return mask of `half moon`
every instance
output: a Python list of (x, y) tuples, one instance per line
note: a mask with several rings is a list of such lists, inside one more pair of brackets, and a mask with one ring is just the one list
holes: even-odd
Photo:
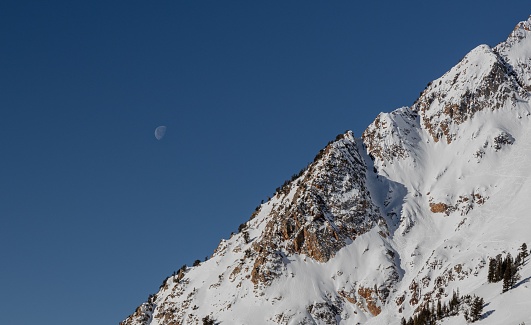
[(157, 140), (161, 140), (164, 136), (166, 132), (166, 126), (158, 126), (155, 130), (155, 132), (154, 133)]

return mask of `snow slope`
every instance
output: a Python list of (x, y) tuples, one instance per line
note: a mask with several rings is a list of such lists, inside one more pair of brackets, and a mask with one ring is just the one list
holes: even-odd
[[(297, 177), (282, 187), (270, 201), (262, 205), (236, 235), (221, 242), (210, 259), (197, 266), (184, 269), (166, 279), (160, 290), (121, 324), (200, 324), (207, 315), (221, 324), (398, 324), (402, 317), (409, 318), (422, 304), (448, 300), (457, 288), (461, 294), (477, 294), (485, 299), (484, 315), (478, 324), (517, 324), (531, 321), (530, 262), (523, 266), (520, 272), (523, 279), (511, 290), (501, 295), (501, 283), (487, 284), (488, 259), (509, 251), (514, 256), (518, 247), (524, 242), (531, 244), (531, 218), (528, 212), (528, 199), (531, 195), (531, 108), (528, 100), (531, 87), (531, 19), (517, 25), (506, 41), (493, 48), (484, 44), (474, 49), (446, 74), (428, 85), (414, 105), (379, 115), (358, 140), (350, 132), (340, 135), (318, 154), (313, 162)], [(443, 319), (442, 324), (464, 324), (462, 315)]]

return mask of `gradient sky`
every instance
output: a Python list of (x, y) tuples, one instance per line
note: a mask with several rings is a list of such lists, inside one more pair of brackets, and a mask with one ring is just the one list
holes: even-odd
[[(227, 239), (282, 182), (305, 166), (328, 141), (349, 128), (358, 137), (379, 112), (411, 105), (427, 83), (443, 74), (470, 50), (483, 42), (492, 46), (505, 39), (517, 22), (526, 19), (531, 12), (528, 1), (229, 1), (2, 1), (0, 8), (0, 323), (9, 325), (44, 324), (117, 324), (157, 289), (164, 278), (182, 266), (211, 254), (222, 237)], [(158, 125), (167, 125), (166, 137), (157, 142), (153, 133)]]

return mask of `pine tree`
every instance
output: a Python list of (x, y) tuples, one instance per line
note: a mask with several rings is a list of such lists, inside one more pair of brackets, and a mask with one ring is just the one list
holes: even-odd
[(434, 302), (431, 306), (430, 313), (429, 312), (429, 317), (430, 323), (435, 322), (436, 318), (436, 311), (435, 304)]
[(406, 320), (403, 316), (401, 320), (401, 325), (407, 325)]
[(527, 258), (529, 255), (527, 248), (527, 247), (526, 243), (523, 243), (520, 248), (520, 252), (519, 255), (521, 259), (521, 263), (523, 264), (525, 263)]
[(483, 311), (483, 308), (484, 302), (483, 298), (475, 296), (472, 302), (472, 304), (469, 317), (470, 317), (470, 322), (474, 322), (480, 319)]
[(506, 272), (509, 261), (512, 265), (512, 257), (510, 253), (508, 253), (506, 257), (503, 259), (502, 260), (502, 266), (500, 275), (501, 279), (502, 281), (505, 275), (505, 271)]
[(437, 308), (436, 312), (437, 320), (439, 320), (443, 318), (443, 311), (440, 299), (439, 299), (437, 303)]
[(515, 286), (520, 279), (521, 277), (518, 271), (519, 271), (520, 265), (514, 264), (513, 263), (513, 267), (511, 271), (511, 287)]
[(519, 266), (523, 265), (523, 262), (520, 254), (518, 254), (515, 259), (514, 261), (514, 265), (518, 267), (521, 267)]
[(512, 258), (510, 254), (508, 254), (508, 255), (504, 261), (505, 263), (505, 268), (503, 277), (503, 281), (502, 292), (506, 292), (513, 286), (511, 285), (512, 281), (513, 263)]
[(496, 258), (496, 266), (497, 266), (494, 278), (494, 282), (498, 282), (502, 280), (503, 278), (504, 270), (503, 268), (504, 266), (501, 254), (498, 254)]
[(503, 283), (502, 292), (505, 292), (511, 289), (520, 279), (519, 269), (520, 265), (514, 261), (513, 261), (511, 256), (509, 253), (506, 259), (506, 267), (503, 278)]
[(488, 276), (487, 279), (489, 283), (497, 282), (495, 281), (496, 277), (496, 271), (497, 267), (496, 263), (496, 259), (492, 258), (491, 258), (489, 262)]
[(449, 302), (449, 315), (456, 315), (458, 314), (460, 301), (459, 296), (459, 292), (453, 291), (453, 294), (451, 299)]
[(208, 316), (206, 316), (202, 319), (203, 325), (215, 325), (215, 323), (214, 319), (210, 318), (210, 316), (206, 315)]
[(470, 318), (468, 310), (465, 310), (463, 313), (464, 317), (466, 321), (466, 322), (470, 322)]

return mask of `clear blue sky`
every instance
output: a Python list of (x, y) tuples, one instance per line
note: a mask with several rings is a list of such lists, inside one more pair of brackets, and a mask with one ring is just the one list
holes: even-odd
[[(411, 104), (429, 81), (442, 75), (470, 50), (483, 42), (492, 46), (505, 39), (516, 23), (531, 15), (529, 1), (223, 1), (0, 1), (0, 323), (12, 325), (41, 324), (117, 324), (158, 288), (163, 279), (181, 266), (211, 254), (221, 238), (227, 238), (278, 185), (305, 166), (325, 144), (339, 133), (351, 128), (358, 137), (378, 113)], [(167, 125), (167, 135), (159, 142), (152, 133), (158, 125)]]

